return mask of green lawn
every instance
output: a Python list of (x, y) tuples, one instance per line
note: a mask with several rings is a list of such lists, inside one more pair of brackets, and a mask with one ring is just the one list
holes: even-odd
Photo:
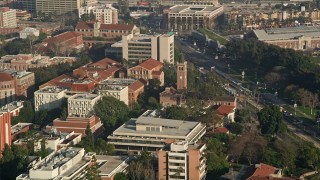
[(222, 45), (226, 45), (228, 41), (227, 39), (220, 35), (212, 31), (207, 29), (202, 28), (198, 30), (200, 33), (208, 35), (209, 38), (220, 42)]

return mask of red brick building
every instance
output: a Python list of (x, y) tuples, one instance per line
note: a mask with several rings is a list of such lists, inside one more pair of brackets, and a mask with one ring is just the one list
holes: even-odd
[(132, 105), (138, 101), (139, 94), (140, 96), (144, 91), (145, 84), (148, 83), (142, 79), (139, 80), (137, 80), (133, 83), (128, 86), (128, 88), (129, 96), (128, 94), (129, 100), (129, 107), (132, 108)]
[(153, 79), (157, 79), (160, 81), (160, 85), (163, 86), (164, 84), (164, 80), (163, 63), (154, 59), (151, 58), (147, 60), (136, 66), (129, 68), (127, 74), (128, 72), (128, 77), (139, 79), (141, 78), (147, 80)]
[(103, 127), (102, 126), (101, 119), (96, 116), (93, 116), (89, 117), (69, 117), (65, 120), (58, 118), (54, 120), (53, 121), (52, 125), (50, 125), (46, 126), (46, 130), (50, 132), (52, 128), (56, 129), (57, 132), (68, 133), (73, 132), (82, 134), (82, 137), (86, 136), (85, 133), (86, 128), (89, 123), (90, 128), (93, 133), (98, 133), (98, 131), (96, 131)]
[(102, 24), (99, 22), (79, 22), (76, 27), (75, 30), (77, 33), (81, 33), (84, 37), (90, 38), (97, 37), (108, 39), (122, 38), (122, 35), (134, 34), (140, 31), (139, 30), (134, 24), (125, 25), (127, 24)]
[(12, 142), (11, 135), (11, 114), (8, 112), (4, 113), (0, 113), (0, 151), (2, 152), (4, 150), (5, 146), (5, 144), (9, 144), (7, 145), (11, 146), (11, 140)]

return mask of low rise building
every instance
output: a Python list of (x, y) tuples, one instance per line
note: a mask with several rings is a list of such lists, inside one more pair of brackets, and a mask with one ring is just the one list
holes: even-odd
[(48, 35), (52, 35), (53, 32), (55, 32), (60, 29), (60, 26), (61, 24), (57, 22), (48, 22), (32, 21), (20, 20), (17, 24), (19, 25), (17, 26), (23, 29), (29, 27), (35, 28), (41, 30), (39, 31)]
[(98, 37), (106, 39), (120, 39), (124, 35), (134, 34), (139, 33), (139, 30), (135, 25), (131, 24), (125, 25), (127, 24), (105, 24), (98, 22), (87, 22), (79, 21), (75, 29), (76, 32), (81, 34), (85, 38), (91, 38)]
[(237, 98), (233, 96), (220, 96), (222, 97), (217, 97), (213, 100), (212, 105), (225, 105), (237, 107)]
[(21, 101), (14, 101), (12, 102), (7, 104), (1, 107), (0, 108), (0, 113), (3, 112), (8, 112), (13, 116), (18, 116), (20, 112), (20, 110), (24, 107), (23, 103), (25, 102)]
[(41, 89), (37, 90), (34, 94), (34, 97), (35, 111), (46, 110), (50, 110), (61, 107), (62, 104), (64, 99), (65, 99), (67, 89), (58, 87), (48, 87)]
[(128, 76), (129, 77), (137, 79), (142, 79), (140, 78), (147, 80), (154, 79), (158, 79), (160, 82), (160, 86), (164, 85), (164, 80), (163, 63), (151, 58), (150, 58), (145, 61), (141, 63), (136, 66), (132, 67), (127, 70)]
[(21, 20), (25, 21), (30, 19), (31, 17), (31, 13), (27, 12), (29, 11), (23, 10), (16, 10), (16, 16), (17, 20), (21, 21)]
[(28, 28), (30, 27), (26, 28), (21, 31), (20, 31), (19, 35), (20, 33), (20, 38), (23, 39), (27, 39), (28, 36), (31, 36), (38, 37), (40, 32), (39, 30), (34, 28)]
[(31, 123), (19, 123), (13, 126), (11, 126), (11, 136), (13, 141), (15, 141), (16, 140), (18, 135), (26, 132), (30, 130), (33, 124)]
[(205, 134), (206, 128), (204, 124), (197, 122), (167, 119), (147, 117), (142, 116), (136, 119), (132, 119), (127, 122), (114, 131), (108, 138), (108, 142), (115, 145), (115, 149), (118, 151), (131, 152), (139, 152), (144, 150), (154, 152), (163, 148), (167, 144), (174, 142), (185, 141), (191, 144), (198, 142), (201, 137)]
[(220, 105), (217, 109), (216, 111), (217, 115), (221, 117), (222, 118), (224, 123), (226, 124), (234, 122), (235, 114), (236, 107), (235, 106), (225, 105)]
[(90, 16), (92, 13), (95, 17), (95, 20), (103, 24), (118, 24), (118, 11), (116, 8), (112, 7), (112, 4), (104, 4), (106, 5), (92, 6), (85, 6), (80, 8), (78, 12), (79, 18), (80, 18), (84, 15)]
[(282, 169), (274, 167), (270, 165), (262, 163), (258, 164), (251, 165), (247, 170), (246, 170), (244, 179), (247, 180), (254, 180), (258, 179), (265, 180), (271, 179), (284, 180), (294, 180), (293, 178), (285, 177), (283, 177), (282, 170)]
[(160, 93), (160, 104), (165, 107), (170, 106), (180, 106), (186, 104), (186, 98), (184, 93), (182, 92), (177, 91), (174, 87), (166, 87), (164, 91)]
[(178, 142), (172, 143), (163, 149), (158, 152), (158, 159), (159, 175), (158, 173), (159, 180), (190, 179), (197, 179), (201, 180), (206, 178), (206, 159), (205, 155), (206, 145), (204, 144), (197, 144), (189, 145), (187, 141)]
[(100, 96), (96, 94), (76, 94), (68, 98), (68, 112), (69, 116), (86, 117), (92, 113), (93, 108), (95, 104), (100, 98)]
[(127, 60), (129, 61), (133, 61), (138, 62), (147, 59), (151, 58), (156, 59), (163, 63), (166, 62), (172, 64), (174, 63), (174, 33), (169, 33), (165, 34), (151, 35), (142, 34), (132, 35), (134, 34), (124, 35), (122, 37), (122, 57)]
[(143, 93), (145, 88), (145, 84), (147, 84), (146, 80), (140, 79), (132, 83), (128, 86), (128, 90), (129, 96), (128, 94), (129, 102), (128, 100), (129, 104), (129, 107), (132, 108), (134, 103), (137, 103), (138, 101), (138, 97)]
[(11, 9), (8, 7), (1, 7), (0, 10), (0, 27), (9, 28), (13, 28), (17, 27), (17, 26), (16, 10), (15, 9)]
[(65, 120), (60, 118), (56, 118), (51, 125), (47, 125), (45, 130), (48, 132), (57, 131), (55, 132), (64, 133), (69, 133), (73, 131), (76, 133), (81, 133), (83, 138), (84, 137), (86, 136), (85, 132), (88, 124), (92, 132), (96, 134), (100, 134), (102, 131), (102, 124), (100, 118), (97, 117), (92, 115), (93, 116), (87, 117), (69, 117)]

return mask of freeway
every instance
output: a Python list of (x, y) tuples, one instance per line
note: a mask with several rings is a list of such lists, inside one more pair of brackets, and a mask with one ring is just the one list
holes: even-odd
[[(177, 46), (185, 56), (188, 61), (190, 61), (197, 67), (203, 71), (214, 71), (229, 82), (232, 86), (238, 95), (249, 104), (253, 107), (257, 108), (259, 110), (263, 108), (265, 104), (275, 104), (283, 107), (286, 103), (284, 102), (276, 96), (272, 94), (267, 93), (257, 97), (252, 96), (252, 92), (242, 86), (242, 83), (229, 76), (227, 67), (222, 63), (207, 55), (193, 48), (191, 44), (186, 41), (182, 41), (176, 38), (175, 43)], [(286, 124), (288, 125), (288, 129), (294, 133), (300, 138), (313, 143), (316, 147), (320, 148), (320, 138), (319, 129), (313, 127), (309, 124), (304, 122), (296, 116), (289, 114), (285, 111), (284, 115)]]

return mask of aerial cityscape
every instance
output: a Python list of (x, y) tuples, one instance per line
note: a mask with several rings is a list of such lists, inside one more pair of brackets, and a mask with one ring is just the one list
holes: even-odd
[(320, 180), (320, 0), (103, 0), (0, 0), (0, 180)]

